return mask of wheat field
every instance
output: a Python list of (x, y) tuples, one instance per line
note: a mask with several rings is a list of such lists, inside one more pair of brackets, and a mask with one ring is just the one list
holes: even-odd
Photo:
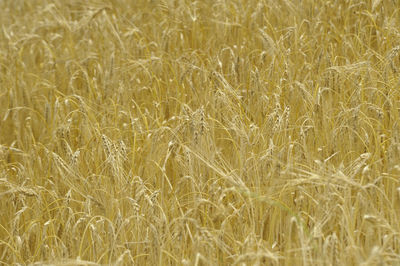
[(0, 264), (29, 265), (400, 265), (400, 0), (335, 0), (118, 0), (100, 1), (0, 0)]

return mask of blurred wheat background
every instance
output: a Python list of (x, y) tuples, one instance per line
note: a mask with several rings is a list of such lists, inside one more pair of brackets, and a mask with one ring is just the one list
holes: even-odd
[(336, 1), (314, 0), (120, 0), (100, 1), (0, 0), (0, 264), (113, 265), (400, 265), (400, 4), (398, 0)]

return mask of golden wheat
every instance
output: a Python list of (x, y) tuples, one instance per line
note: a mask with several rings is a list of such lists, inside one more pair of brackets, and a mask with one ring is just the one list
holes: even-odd
[(400, 2), (396, 0), (336, 1), (300, 0), (91, 0), (87, 1), (65, 0), (3, 0), (0, 6), (0, 264), (63, 265), (400, 265), (400, 92), (399, 88), (400, 40)]

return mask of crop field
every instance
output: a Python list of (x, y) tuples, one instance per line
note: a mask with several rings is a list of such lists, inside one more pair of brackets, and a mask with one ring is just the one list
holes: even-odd
[(196, 0), (87, 0), (0, 0), (0, 264), (25, 265), (344, 265), (400, 265), (400, 0)]

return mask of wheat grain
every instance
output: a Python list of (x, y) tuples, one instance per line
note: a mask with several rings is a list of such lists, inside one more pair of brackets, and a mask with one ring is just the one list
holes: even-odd
[(399, 220), (399, 129), (399, 82), (398, 1), (324, 1), (298, 0), (166, 1), (137, 1), (117, 0), (107, 4), (97, 0), (83, 2), (62, 0), (54, 2), (35, 0), (31, 1), (0, 1), (0, 192), (0, 261), (5, 264), (56, 265), (350, 265), (395, 265), (400, 263)]

